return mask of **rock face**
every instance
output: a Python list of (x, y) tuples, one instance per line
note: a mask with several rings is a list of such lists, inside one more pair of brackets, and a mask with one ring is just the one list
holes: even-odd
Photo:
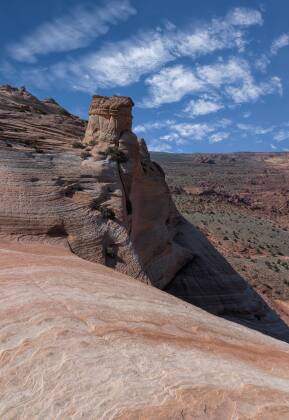
[(63, 249), (42, 244), (22, 244), (0, 243), (0, 355), (0, 419), (104, 419), (174, 419), (226, 420), (233, 419), (284, 420), (289, 418), (289, 346), (284, 343), (209, 314), (172, 296), (103, 266), (85, 261)]
[(36, 98), (23, 88), (18, 89), (7, 85), (2, 85), (0, 88), (0, 137), (1, 143), (5, 143), (9, 147), (16, 144), (25, 148), (54, 153), (57, 151), (64, 150), (76, 139), (81, 140), (83, 136), (85, 125), (84, 121), (70, 114), (52, 99), (48, 99), (41, 101)]
[[(151, 161), (144, 141), (139, 141), (132, 131), (132, 109), (133, 103), (129, 97), (104, 97), (94, 96), (90, 110), (90, 116), (84, 142), (92, 147), (91, 153), (94, 161), (99, 170), (98, 177), (105, 187), (110, 189), (109, 200), (103, 201), (100, 205), (113, 211), (118, 224), (125, 228), (122, 238), (123, 243), (130, 243), (141, 270), (139, 276), (146, 278), (157, 287), (162, 288), (168, 284), (180, 268), (193, 258), (193, 253), (188, 249), (179, 245), (175, 239), (178, 224), (181, 220), (170, 197), (167, 185), (164, 180), (164, 173), (158, 165)], [(110, 247), (115, 249), (115, 266), (117, 269), (117, 257), (119, 253), (120, 242), (118, 238), (111, 238)], [(128, 257), (122, 256), (129, 269), (128, 274), (135, 273), (135, 267), (131, 263)], [(120, 228), (116, 224), (115, 231)]]
[[(52, 243), (59, 242), (65, 243), (75, 254), (87, 260), (103, 264), (142, 281), (153, 285), (212, 312), (239, 322), (284, 340), (289, 340), (288, 328), (200, 233), (181, 217), (172, 202), (162, 169), (151, 160), (144, 141), (139, 141), (132, 131), (132, 99), (125, 97), (94, 97), (92, 103), (86, 132), (84, 136), (84, 122), (66, 113), (51, 100), (40, 102), (25, 91), (4, 86), (0, 92), (0, 191), (2, 199), (0, 205), (0, 236), (5, 239), (26, 239)], [(75, 134), (67, 135), (69, 126)], [(81, 133), (84, 137), (83, 141), (78, 141)], [(29, 107), (22, 110), (23, 104)], [(49, 131), (53, 128), (54, 135)]]

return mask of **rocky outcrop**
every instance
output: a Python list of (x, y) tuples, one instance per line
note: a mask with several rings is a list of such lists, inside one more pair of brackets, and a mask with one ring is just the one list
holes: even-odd
[[(6, 239), (25, 239), (65, 244), (77, 255), (87, 260), (100, 263), (160, 288), (216, 314), (227, 317), (284, 340), (289, 340), (288, 328), (200, 233), (181, 217), (172, 201), (162, 168), (151, 160), (144, 141), (139, 141), (132, 131), (132, 99), (125, 97), (93, 97), (89, 119), (84, 139), (80, 142), (79, 135), (84, 133), (84, 122), (59, 110), (59, 106), (50, 100), (41, 102), (25, 91), (5, 87), (1, 89), (0, 122), (0, 189), (2, 200), (0, 206), (0, 235)], [(41, 138), (36, 134), (35, 144), (31, 139), (35, 114), (39, 117), (35, 130), (42, 130)], [(53, 120), (54, 137), (47, 127), (47, 122)], [(68, 127), (75, 127), (75, 134), (67, 135)], [(24, 103), (29, 104), (29, 110), (19, 111)], [(26, 124), (33, 124), (29, 132), (25, 131)]]
[[(168, 284), (180, 268), (193, 258), (193, 253), (188, 249), (180, 245), (174, 240), (178, 224), (181, 220), (170, 197), (169, 191), (164, 179), (164, 174), (161, 168), (151, 160), (144, 141), (139, 141), (132, 131), (132, 109), (133, 103), (129, 97), (103, 97), (95, 96), (92, 101), (89, 120), (84, 142), (92, 147), (91, 151), (92, 159), (99, 170), (98, 178), (103, 181), (110, 191), (109, 200), (100, 204), (113, 211), (119, 224), (125, 228), (125, 240), (131, 243), (133, 251), (139, 262), (141, 270), (141, 277), (145, 276), (155, 286), (162, 288)], [(133, 269), (129, 268), (130, 261), (127, 255), (125, 259), (131, 274)], [(119, 255), (116, 249), (115, 256)]]
[(157, 419), (174, 419), (227, 420), (231, 419), (286, 420), (289, 416), (289, 354), (288, 345), (207, 313), (172, 296), (98, 264), (89, 263), (61, 248), (40, 244), (2, 244), (0, 246), (0, 396), (0, 418), (4, 420), (13, 419)]
[(32, 95), (23, 87), (19, 89), (8, 85), (2, 85), (0, 88), (0, 142), (8, 147), (16, 145), (29, 149), (54, 153), (57, 151), (68, 149), (73, 141), (82, 139), (85, 127), (85, 122), (69, 113), (52, 99), (48, 99), (41, 101)]

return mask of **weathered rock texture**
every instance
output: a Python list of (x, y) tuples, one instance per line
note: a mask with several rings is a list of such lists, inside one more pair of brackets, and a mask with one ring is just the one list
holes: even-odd
[[(117, 221), (125, 230), (122, 241), (130, 243), (139, 263), (141, 269), (140, 276), (146, 276), (151, 283), (160, 288), (165, 287), (171, 280), (180, 268), (193, 258), (193, 253), (187, 248), (180, 245), (175, 239), (178, 223), (181, 223), (181, 219), (174, 206), (164, 179), (164, 173), (158, 165), (151, 161), (144, 141), (139, 141), (132, 131), (132, 110), (133, 102), (128, 97), (104, 97), (94, 96), (90, 110), (90, 116), (85, 136), (84, 143), (92, 146), (91, 154), (95, 159), (94, 165), (99, 168), (99, 178), (110, 191), (109, 201), (102, 202), (101, 205), (110, 208), (116, 216)], [(130, 275), (136, 268), (128, 266)], [(110, 245), (116, 247), (119, 241), (115, 242)], [(126, 256), (125, 261), (130, 266), (130, 262)], [(119, 254), (117, 248), (115, 254)]]
[[(288, 329), (202, 235), (180, 216), (172, 202), (162, 169), (151, 160), (144, 141), (139, 141), (131, 131), (133, 102), (128, 97), (93, 97), (86, 133), (83, 142), (78, 141), (84, 131), (84, 122), (68, 114), (52, 101), (40, 102), (25, 91), (2, 86), (0, 106), (0, 191), (2, 199), (0, 205), (0, 234), (7, 239), (23, 239), (66, 243), (74, 253), (85, 259), (104, 264), (171, 293), (216, 314), (224, 316), (285, 340), (289, 340)], [(41, 136), (33, 134), (35, 129), (42, 132)], [(51, 134), (52, 127), (56, 135)]]
[(67, 148), (73, 141), (82, 139), (85, 125), (84, 121), (70, 114), (50, 98), (40, 101), (23, 88), (19, 89), (6, 85), (0, 86), (0, 138), (8, 147), (12, 145), (20, 145), (24, 148), (54, 153)]
[(0, 397), (0, 418), (4, 420), (13, 419), (134, 419), (174, 419), (227, 420), (231, 419), (282, 420), (289, 419), (289, 348), (286, 344), (209, 314), (174, 297), (103, 266), (85, 261), (60, 248), (40, 244), (36, 245), (0, 244)]

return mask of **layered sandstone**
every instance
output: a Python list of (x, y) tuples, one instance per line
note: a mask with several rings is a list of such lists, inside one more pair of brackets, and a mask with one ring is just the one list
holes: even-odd
[(0, 137), (1, 143), (5, 143), (9, 147), (18, 144), (27, 149), (32, 148), (54, 153), (59, 150), (65, 150), (76, 139), (81, 140), (85, 129), (85, 122), (79, 118), (70, 114), (55, 101), (50, 98), (40, 101), (30, 93), (23, 87), (19, 89), (8, 85), (2, 85), (0, 88)]
[(85, 261), (57, 246), (2, 243), (0, 247), (0, 396), (0, 419), (100, 419), (172, 419), (228, 420), (233, 419), (280, 420), (289, 418), (289, 349), (287, 344), (212, 315), (165, 293), (103, 266)]
[[(7, 240), (24, 240), (53, 243), (61, 242), (82, 258), (112, 267), (121, 272), (165, 290), (181, 298), (221, 316), (227, 317), (284, 340), (289, 340), (288, 328), (201, 234), (180, 216), (173, 203), (161, 168), (151, 160), (144, 141), (139, 141), (132, 131), (132, 99), (125, 97), (93, 97), (89, 119), (83, 142), (79, 142), (79, 135), (84, 133), (84, 122), (64, 113), (52, 100), (40, 102), (25, 91), (6, 87), (1, 89), (0, 116), (0, 191), (2, 199), (0, 205), (0, 235)], [(68, 126), (75, 126), (75, 134), (67, 135)], [(53, 135), (46, 125), (53, 119)], [(36, 137), (31, 144), (31, 136), (35, 129)], [(29, 109), (21, 110), (24, 104), (29, 104)], [(37, 130), (42, 130), (41, 138)], [(33, 122), (37, 115), (37, 124)]]

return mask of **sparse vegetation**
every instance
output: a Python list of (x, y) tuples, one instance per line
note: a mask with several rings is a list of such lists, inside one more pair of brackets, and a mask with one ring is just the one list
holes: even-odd
[(80, 155), (83, 160), (84, 158), (84, 160), (91, 156), (90, 152), (85, 150), (83, 151), (82, 151)]
[[(268, 165), (262, 158), (253, 154), (219, 155), (214, 155), (215, 165), (203, 164), (203, 157), (199, 155), (190, 155), (155, 154), (152, 159), (157, 160), (163, 167), (176, 205), (186, 218), (199, 228), (242, 276), (248, 280), (257, 291), (279, 299), (289, 299), (289, 283), (288, 279), (289, 263), (289, 206), (285, 204), (289, 197), (289, 190), (284, 191), (284, 185), (289, 185), (289, 161), (282, 171), (274, 167), (270, 169), (270, 178), (265, 174), (264, 167), (267, 171)], [(275, 210), (281, 207), (282, 211)]]
[(74, 148), (83, 149), (85, 148), (85, 145), (80, 141), (74, 141), (72, 144), (73, 149)]
[(123, 151), (119, 150), (118, 148), (114, 146), (109, 146), (105, 152), (105, 155), (107, 158), (108, 156), (110, 160), (120, 163), (124, 163), (128, 161), (128, 158)]
[(109, 219), (114, 220), (115, 218), (115, 214), (113, 210), (107, 207), (101, 206), (99, 209), (104, 220), (105, 219)]

